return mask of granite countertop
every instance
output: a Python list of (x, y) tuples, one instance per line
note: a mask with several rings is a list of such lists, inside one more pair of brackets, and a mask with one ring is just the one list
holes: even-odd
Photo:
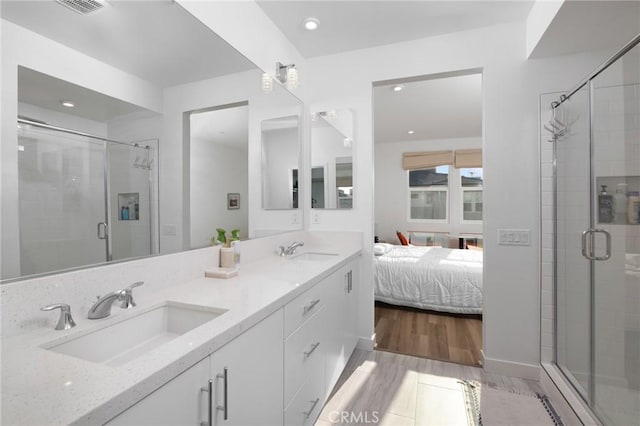
[[(241, 267), (238, 276), (227, 279), (206, 278), (202, 278), (179, 284), (151, 295), (145, 294), (144, 301), (128, 311), (114, 306), (111, 317), (98, 320), (88, 320), (85, 314), (74, 313), (77, 326), (71, 330), (61, 331), (41, 328), (2, 340), (2, 425), (103, 424), (236, 337), (360, 254), (360, 248), (306, 247), (302, 252), (322, 251), (339, 254), (322, 262), (296, 262), (273, 255)], [(44, 349), (40, 347), (69, 335), (83, 334), (121, 320), (168, 301), (226, 309), (224, 314), (172, 340), (121, 366), (110, 367)]]

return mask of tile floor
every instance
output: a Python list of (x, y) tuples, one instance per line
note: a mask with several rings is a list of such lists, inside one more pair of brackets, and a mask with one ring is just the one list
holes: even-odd
[[(502, 389), (510, 392), (531, 394), (541, 391), (538, 384), (534, 382), (487, 373), (480, 368), (380, 351), (369, 351), (356, 350), (350, 359), (331, 396), (319, 416), (316, 425), (322, 426), (341, 424), (414, 425), (468, 425), (464, 396), (460, 380), (473, 380), (494, 389)], [(514, 406), (512, 410), (519, 411), (519, 406)]]

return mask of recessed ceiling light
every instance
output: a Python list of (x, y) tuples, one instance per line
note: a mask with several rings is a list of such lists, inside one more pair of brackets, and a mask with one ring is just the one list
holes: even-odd
[(399, 84), (397, 85), (392, 86), (392, 89), (394, 92), (398, 92), (403, 90), (405, 85)]
[(316, 30), (319, 26), (319, 20), (315, 18), (311, 17), (304, 19), (304, 28), (307, 30), (312, 31)]
[(75, 104), (73, 102), (67, 101), (61, 101), (60, 104), (66, 107), (71, 108), (75, 107)]
[(407, 133), (411, 135), (415, 133), (414, 130), (409, 130)]

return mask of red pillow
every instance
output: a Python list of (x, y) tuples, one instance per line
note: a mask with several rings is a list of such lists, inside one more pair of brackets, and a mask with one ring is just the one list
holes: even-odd
[(403, 234), (402, 232), (398, 231), (396, 232), (398, 239), (399, 237), (400, 243), (404, 246), (408, 246), (409, 244), (407, 239)]

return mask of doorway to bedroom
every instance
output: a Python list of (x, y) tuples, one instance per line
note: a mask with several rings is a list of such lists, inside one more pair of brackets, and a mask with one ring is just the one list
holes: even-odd
[(483, 246), (482, 84), (482, 71), (474, 69), (376, 82), (373, 86), (375, 174), (375, 246), (374, 273), (376, 349), (468, 365), (481, 366), (483, 289), (482, 282)]

